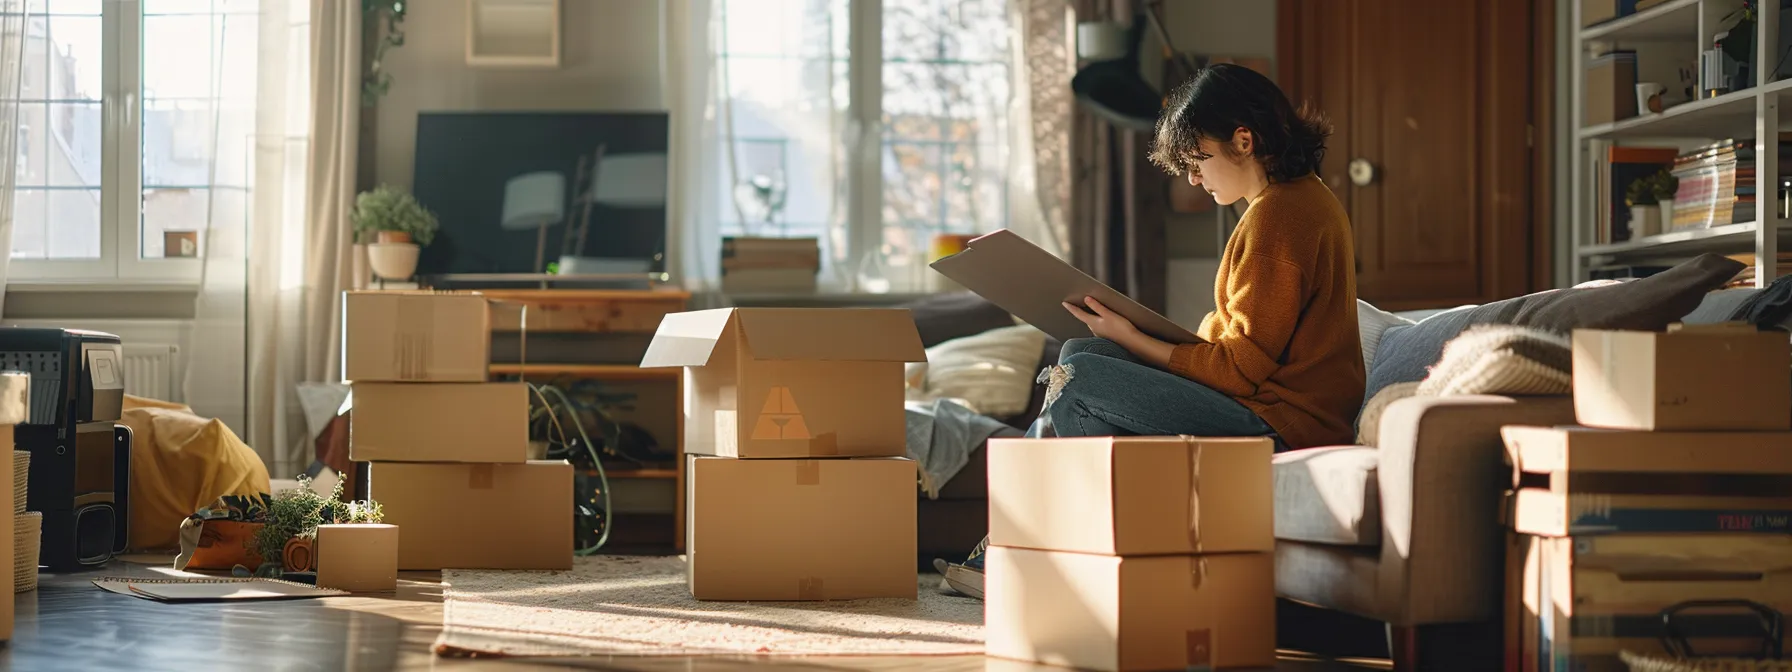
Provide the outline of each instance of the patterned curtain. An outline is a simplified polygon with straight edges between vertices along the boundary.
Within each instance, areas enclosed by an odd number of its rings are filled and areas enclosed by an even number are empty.
[[[1071,130],[1074,101],[1070,85],[1076,64],[1071,0],[1011,0],[1010,8],[1017,51],[1014,58],[1015,100],[1009,116],[1015,130],[1010,158],[1010,200],[1014,205],[1011,228],[1061,257],[1075,248],[1070,239],[1071,176]]]

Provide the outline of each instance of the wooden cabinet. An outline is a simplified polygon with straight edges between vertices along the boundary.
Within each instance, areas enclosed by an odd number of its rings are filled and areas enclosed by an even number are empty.
[[[1535,2],[1438,2],[1434,0],[1281,0],[1278,9],[1278,78],[1293,100],[1317,105],[1335,125],[1320,175],[1346,206],[1355,229],[1359,297],[1389,309],[1435,307],[1486,302],[1530,292],[1540,274],[1539,239],[1549,237],[1535,206],[1546,163],[1535,113],[1548,108],[1535,98],[1537,73],[1549,70],[1536,59],[1539,22],[1547,30],[1547,17],[1538,17]]]

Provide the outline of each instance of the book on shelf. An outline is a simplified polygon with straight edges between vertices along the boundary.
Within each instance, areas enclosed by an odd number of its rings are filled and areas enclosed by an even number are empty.
[[[1669,231],[1707,228],[1714,226],[1755,221],[1757,197],[1754,141],[1750,139],[1730,139],[1700,147],[1680,155],[1674,161],[1672,173],[1678,181],[1671,220],[1666,227]],[[1782,160],[1792,159],[1792,134],[1782,134],[1779,149]]]

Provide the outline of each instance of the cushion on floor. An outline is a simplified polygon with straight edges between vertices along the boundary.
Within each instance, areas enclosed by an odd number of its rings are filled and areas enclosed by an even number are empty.
[[[1351,546],[1379,547],[1382,535],[1377,476],[1378,454],[1374,448],[1358,446],[1304,449],[1277,454],[1273,459],[1275,535],[1276,539]]]

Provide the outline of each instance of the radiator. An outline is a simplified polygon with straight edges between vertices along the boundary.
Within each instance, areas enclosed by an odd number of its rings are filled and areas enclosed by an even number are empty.
[[[135,344],[127,342],[123,345],[126,394],[171,402],[184,403],[180,382],[177,377],[176,359],[180,351],[177,346],[162,344]]]

